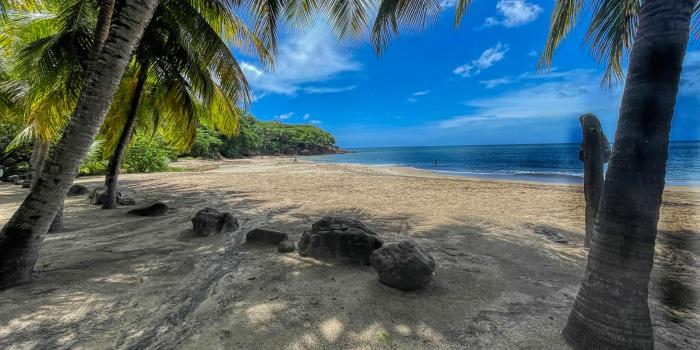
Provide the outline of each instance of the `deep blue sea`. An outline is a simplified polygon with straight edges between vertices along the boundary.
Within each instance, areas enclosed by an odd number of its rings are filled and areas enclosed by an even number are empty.
[[[542,145],[509,145],[473,146],[413,147],[381,148],[367,148],[349,149],[355,153],[306,157],[312,161],[338,163],[352,163],[376,166],[400,166],[454,175],[477,177],[556,183],[582,183],[583,179],[582,163],[578,159],[578,144],[546,144]],[[670,144],[667,177],[667,185],[700,186],[700,140],[690,142],[674,142]]]

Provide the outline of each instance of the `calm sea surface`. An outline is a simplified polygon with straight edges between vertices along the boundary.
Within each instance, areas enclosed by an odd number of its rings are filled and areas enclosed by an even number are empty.
[[[582,183],[583,179],[582,163],[578,159],[578,144],[548,144],[544,145],[511,145],[477,146],[417,147],[383,148],[368,148],[350,149],[356,153],[305,157],[313,161],[337,163],[353,163],[377,166],[401,166],[455,175],[478,177],[557,183]],[[667,185],[700,186],[700,140],[691,142],[671,142],[667,171]]]

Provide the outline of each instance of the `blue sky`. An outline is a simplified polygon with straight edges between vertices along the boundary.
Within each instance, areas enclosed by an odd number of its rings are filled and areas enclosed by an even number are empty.
[[[241,63],[256,96],[250,110],[260,119],[296,123],[313,123],[331,132],[341,147],[365,147],[577,142],[580,138],[578,115],[589,112],[597,113],[610,137],[614,131],[622,88],[621,84],[607,91],[600,88],[602,71],[581,41],[586,22],[582,23],[558,51],[550,74],[537,74],[536,65],[546,36],[553,0],[474,0],[461,26],[454,29],[454,0],[443,0],[443,10],[437,22],[424,33],[404,32],[379,58],[366,40],[340,44],[323,22],[301,33],[282,34],[275,71],[266,71],[258,62],[243,58]],[[695,44],[688,49],[671,139],[684,140],[700,138],[700,86],[696,81],[700,74],[700,52]]]

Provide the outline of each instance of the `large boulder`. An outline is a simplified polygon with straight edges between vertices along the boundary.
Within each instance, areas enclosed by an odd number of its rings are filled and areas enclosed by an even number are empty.
[[[288,235],[285,233],[267,229],[260,228],[256,228],[246,233],[246,242],[254,242],[270,244],[274,245],[278,245],[279,243],[288,239]]]
[[[380,281],[389,286],[408,291],[424,288],[431,281],[435,267],[435,263],[433,258],[423,249],[413,241],[405,240],[397,243],[389,244],[373,252],[370,258],[371,264],[378,274]]]
[[[311,231],[305,231],[298,243],[299,255],[311,257],[322,260],[332,260],[344,263],[359,265],[370,265],[369,257],[373,251],[382,247],[383,243],[376,234],[360,222],[354,219],[343,217],[325,217],[312,225]]]
[[[67,196],[74,196],[85,195],[91,192],[89,190],[87,187],[79,184],[73,184],[70,188],[67,194]]]
[[[134,209],[128,212],[128,213],[137,215],[142,216],[158,216],[166,214],[169,208],[166,204],[159,202],[155,202],[151,204],[140,208]]]
[[[220,233],[223,231],[228,232],[234,231],[239,228],[238,220],[229,213],[228,212],[222,213],[213,208],[204,208],[196,213],[196,215],[191,219],[193,226],[193,231],[200,236],[207,236]]]

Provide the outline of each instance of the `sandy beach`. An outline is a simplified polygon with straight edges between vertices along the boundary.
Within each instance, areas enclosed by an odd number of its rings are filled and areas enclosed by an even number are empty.
[[[295,162],[290,157],[221,161],[182,161],[173,165],[190,171],[121,175],[121,191],[141,204],[160,199],[173,209],[156,219],[127,215],[128,206],[107,212],[89,204],[86,197],[70,197],[65,201],[64,232],[47,235],[31,282],[0,293],[0,348],[5,349],[445,349],[566,349],[559,333],[565,324],[584,271],[586,251],[582,247],[584,202],[581,186],[492,181],[453,177],[403,168]],[[671,187],[664,195],[649,301],[654,324],[657,349],[700,349],[698,298],[700,294],[700,188]],[[277,252],[276,247],[246,244],[242,238],[250,228],[263,227],[284,231],[295,241],[311,224],[325,215],[345,215],[361,220],[387,243],[409,238],[419,242],[437,260],[435,279],[424,292],[402,292],[381,284],[371,267],[344,266]],[[202,238],[192,236],[190,217],[206,206],[233,213],[243,226],[237,232]],[[0,186],[0,224],[4,224],[29,191],[3,182]],[[86,177],[75,181],[91,188],[102,185],[102,177]]]

